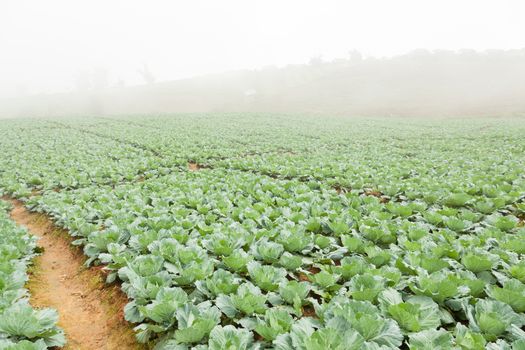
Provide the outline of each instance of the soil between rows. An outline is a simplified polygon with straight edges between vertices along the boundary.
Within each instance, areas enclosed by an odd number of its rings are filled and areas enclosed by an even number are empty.
[[[80,249],[70,245],[71,239],[67,232],[54,226],[51,220],[44,215],[31,212],[25,208],[22,202],[16,200],[8,199],[14,205],[10,216],[17,224],[26,227],[30,233],[38,237],[38,246],[43,248],[43,253],[35,259],[29,278],[28,288],[31,294],[30,301],[34,307],[53,307],[59,312],[59,326],[64,329],[67,339],[65,350],[83,350],[144,349],[145,347],[137,344],[132,329],[132,325],[123,320],[123,308],[128,300],[118,286],[105,286],[103,274],[97,268],[86,268],[84,264],[85,258]]]

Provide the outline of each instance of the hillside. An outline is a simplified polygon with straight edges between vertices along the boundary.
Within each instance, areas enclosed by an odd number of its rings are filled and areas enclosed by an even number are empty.
[[[48,95],[41,95],[0,101],[0,116],[30,116],[207,112],[254,112],[309,113],[375,116],[438,116],[521,115],[525,110],[525,49],[520,50],[476,52],[472,51],[415,51],[409,54],[386,59],[370,58],[364,59],[354,53],[350,58],[326,62],[319,59],[313,60],[308,64],[280,67],[269,67],[257,70],[228,72],[182,80],[156,83],[141,86],[112,88]]]

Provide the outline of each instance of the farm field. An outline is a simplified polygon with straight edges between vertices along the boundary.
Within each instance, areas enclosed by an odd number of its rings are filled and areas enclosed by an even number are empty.
[[[9,201],[19,200],[26,209],[49,219],[71,236],[70,241],[85,254],[85,265],[100,272],[106,283],[120,288],[126,299],[122,312],[141,347],[159,350],[240,350],[247,349],[303,350],[470,349],[513,350],[525,348],[525,120],[516,118],[444,119],[351,119],[247,114],[193,115],[1,120],[0,129],[0,237],[0,349],[43,349],[64,344],[63,331],[56,324],[61,312],[29,307],[32,289],[24,290],[30,260],[39,252],[36,239],[9,219]],[[47,313],[47,322],[16,325],[14,312]]]

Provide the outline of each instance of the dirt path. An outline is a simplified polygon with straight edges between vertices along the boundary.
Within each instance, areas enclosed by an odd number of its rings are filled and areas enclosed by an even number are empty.
[[[28,211],[20,201],[10,200],[14,207],[11,213],[12,219],[18,224],[24,226],[34,235],[39,237],[38,246],[44,248],[44,252],[35,259],[35,267],[31,275],[28,285],[31,295],[31,304],[36,307],[51,307],[57,309],[60,317],[59,324],[65,331],[68,343],[63,349],[74,350],[83,350],[144,349],[135,342],[131,325],[126,323],[122,316],[122,310],[127,299],[117,286],[105,286],[101,272],[94,268],[88,269],[83,266],[84,258],[81,251],[71,246],[69,237],[66,231],[57,229],[46,216]]]

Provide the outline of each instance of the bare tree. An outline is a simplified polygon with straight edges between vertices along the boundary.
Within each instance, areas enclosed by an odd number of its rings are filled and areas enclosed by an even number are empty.
[[[149,66],[145,63],[144,63],[142,68],[140,68],[137,70],[138,72],[147,84],[152,84],[156,81],[155,77],[149,68]]]

